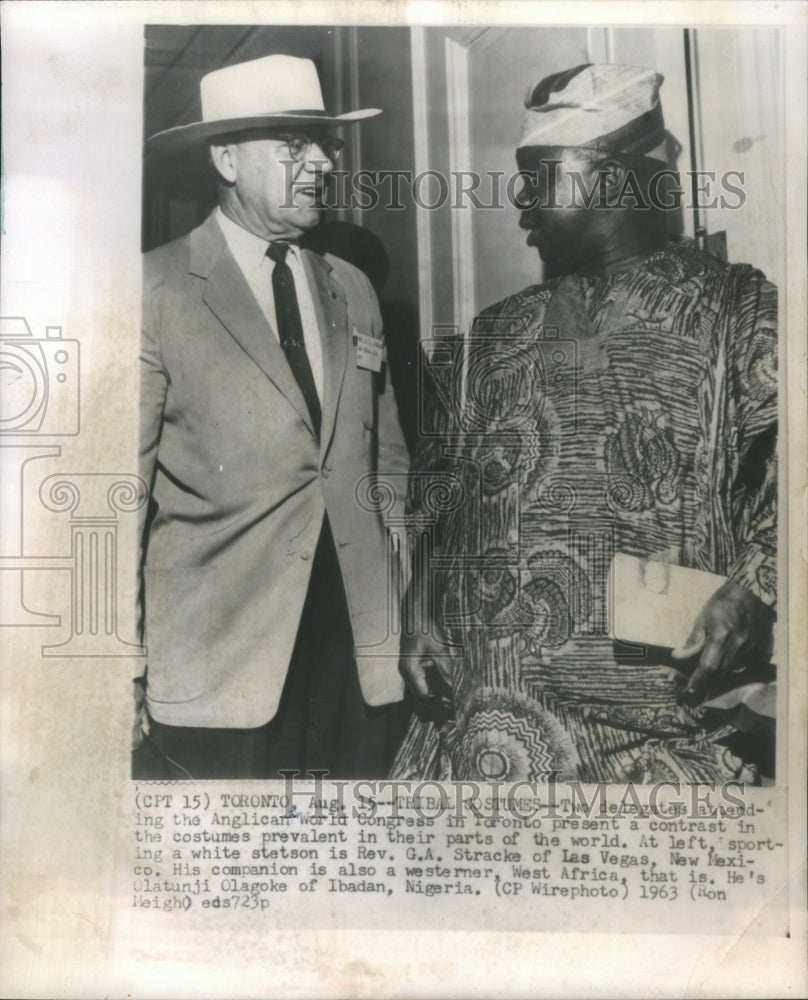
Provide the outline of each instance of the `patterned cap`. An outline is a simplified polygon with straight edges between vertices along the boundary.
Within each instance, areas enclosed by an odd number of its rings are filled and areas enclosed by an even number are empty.
[[[582,147],[617,153],[646,156],[667,162],[665,128],[658,92],[664,77],[657,72],[640,67],[612,64],[585,64],[549,76],[528,90],[525,100],[526,112],[518,147],[553,146]]]

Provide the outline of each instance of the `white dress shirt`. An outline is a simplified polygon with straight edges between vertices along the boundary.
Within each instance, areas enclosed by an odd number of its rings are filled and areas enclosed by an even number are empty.
[[[269,242],[245,229],[227,217],[219,206],[217,210],[217,220],[227,244],[277,339],[279,339],[272,281],[272,274],[275,263],[266,254]],[[300,248],[290,243],[286,259],[292,274],[297,296],[305,346],[318,396],[322,404],[323,394],[323,355],[318,322],[311,291],[303,265]]]

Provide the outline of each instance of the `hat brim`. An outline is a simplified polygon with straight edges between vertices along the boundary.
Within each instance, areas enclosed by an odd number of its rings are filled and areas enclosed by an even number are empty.
[[[278,113],[207,122],[199,122],[164,130],[153,135],[147,141],[149,147],[164,152],[172,152],[179,151],[215,138],[234,133],[272,127],[329,125],[336,126],[350,125],[382,113],[381,109],[363,109],[334,116],[323,113],[302,113],[298,112]]]

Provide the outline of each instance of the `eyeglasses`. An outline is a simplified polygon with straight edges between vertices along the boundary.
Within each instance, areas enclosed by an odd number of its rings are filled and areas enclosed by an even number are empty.
[[[337,162],[344,146],[343,140],[333,136],[319,136],[311,137],[302,133],[273,133],[272,137],[285,142],[293,159],[299,162],[306,160],[313,144],[317,145],[332,163]]]

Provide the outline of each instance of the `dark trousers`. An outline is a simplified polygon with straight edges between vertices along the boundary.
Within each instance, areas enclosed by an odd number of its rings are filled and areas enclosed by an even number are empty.
[[[326,517],[313,561],[312,573],[286,681],[277,714],[267,725],[254,729],[217,729],[169,726],[151,719],[148,743],[133,761],[133,777],[141,779],[259,779],[278,778],[280,770],[327,770],[329,778],[368,779],[385,777],[404,724],[399,707],[369,708],[362,698],[353,651],[353,637],[342,578],[331,530]]]

